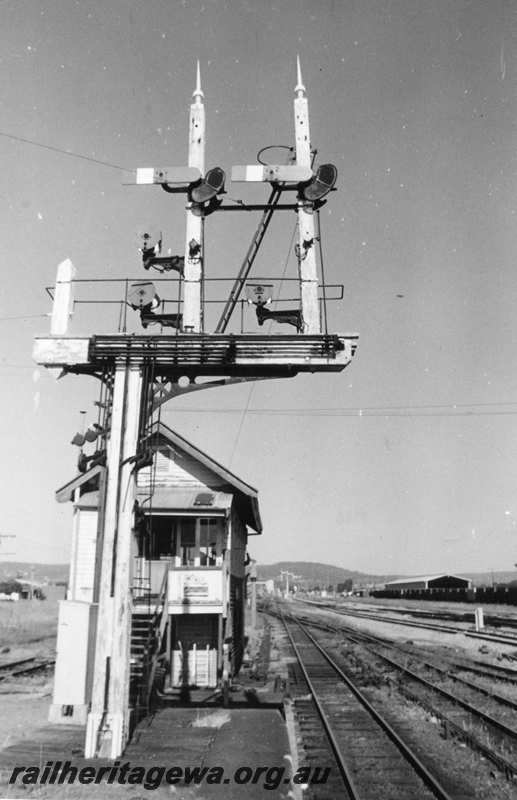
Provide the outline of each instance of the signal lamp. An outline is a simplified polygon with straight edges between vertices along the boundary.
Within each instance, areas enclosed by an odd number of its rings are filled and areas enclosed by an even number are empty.
[[[253,283],[246,283],[245,289],[247,302],[258,306],[263,306],[272,302],[273,284]]]
[[[137,241],[142,258],[144,268],[149,269],[160,254],[162,246],[162,232],[153,227],[143,228],[138,230],[136,236]]]
[[[84,437],[86,442],[92,442],[96,440],[99,436],[105,432],[103,428],[98,423],[94,423],[89,426],[85,432]]]
[[[190,195],[191,199],[194,203],[201,204],[211,201],[218,195],[224,192],[225,177],[225,172],[219,167],[215,167],[207,171],[205,178],[190,187]]]
[[[136,239],[140,252],[144,255],[154,253],[152,254],[157,255],[161,252],[162,240],[162,232],[153,226],[139,228],[136,233]]]
[[[152,282],[148,281],[132,283],[127,296],[127,301],[132,309],[145,312],[149,312],[158,307],[161,301]]]
[[[303,199],[313,203],[320,201],[324,197],[333,189],[337,180],[337,168],[332,164],[324,164],[319,166],[311,180],[306,184],[301,186],[300,193]]]
[[[262,327],[266,320],[293,325],[300,333],[303,329],[303,319],[301,311],[297,309],[270,310],[267,306],[271,305],[273,298],[273,284],[251,283],[247,283],[245,287],[247,303],[255,305],[258,324]]]
[[[259,326],[263,326],[264,322],[268,320],[274,321],[280,323],[289,324],[295,327],[299,333],[303,330],[304,323],[303,322],[302,312],[298,309],[269,310],[265,305],[257,305],[256,310],[256,314]]]

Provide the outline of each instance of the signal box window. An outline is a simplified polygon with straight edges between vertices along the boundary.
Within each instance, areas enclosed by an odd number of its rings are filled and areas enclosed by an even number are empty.
[[[195,519],[183,519],[181,524],[180,553],[182,566],[193,566],[196,546],[195,527]]]
[[[220,529],[219,519],[215,518],[200,518],[200,548],[199,553],[201,566],[215,566],[217,557],[217,544],[218,532]]]

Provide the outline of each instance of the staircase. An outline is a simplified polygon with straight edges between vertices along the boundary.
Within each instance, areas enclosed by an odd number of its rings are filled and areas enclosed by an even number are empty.
[[[131,701],[136,700],[138,695],[143,681],[147,647],[150,640],[153,620],[153,614],[133,612],[132,620],[130,652],[130,697]]]
[[[132,707],[136,709],[138,718],[149,712],[155,681],[159,673],[158,662],[163,643],[168,619],[167,608],[167,602],[168,570],[165,570],[161,587],[153,613],[133,612],[132,619],[130,651],[130,700]]]

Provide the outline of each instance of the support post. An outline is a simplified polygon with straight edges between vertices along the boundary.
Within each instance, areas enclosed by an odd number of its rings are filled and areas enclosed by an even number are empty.
[[[58,265],[56,279],[53,306],[51,316],[51,327],[50,331],[51,335],[66,335],[68,328],[69,320],[73,310],[73,281],[76,275],[75,267],[70,259],[67,259]]]
[[[102,543],[103,550],[100,575],[98,620],[95,646],[94,673],[91,707],[87,722],[85,753],[86,758],[98,756],[114,759],[121,755],[129,734],[129,666],[132,605],[130,591],[131,542],[136,486],[133,462],[127,460],[136,454],[142,382],[140,367],[125,365],[116,365],[113,395],[113,404],[110,439],[108,443],[106,497]]]
[[[256,630],[257,624],[257,601],[256,584],[257,578],[256,561],[252,560],[250,567],[250,574],[249,572],[250,580],[251,602],[251,628],[253,631]]]
[[[193,204],[189,202],[186,209],[186,237],[184,271],[183,328],[186,333],[197,333],[202,331],[202,307],[201,309],[204,250],[204,217],[194,213]],[[203,179],[205,172],[205,110],[203,102],[204,95],[201,88],[199,63],[198,61],[196,87],[193,94],[194,102],[190,107],[189,130],[188,167],[197,167]]]
[[[301,287],[301,308],[304,325],[303,332],[312,335],[321,333],[321,328],[318,295],[318,280],[316,258],[314,214],[313,205],[304,200],[298,200],[298,230],[299,234],[298,253],[299,274]],[[294,112],[295,124],[296,164],[301,167],[311,167],[311,150],[308,105],[302,78],[299,58],[297,56],[297,84],[295,88]]]

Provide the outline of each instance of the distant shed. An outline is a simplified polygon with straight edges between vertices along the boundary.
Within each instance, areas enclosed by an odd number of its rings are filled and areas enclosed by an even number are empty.
[[[403,578],[385,583],[385,590],[395,590],[399,591],[410,590],[450,589],[467,589],[471,588],[471,580],[460,576],[444,574],[439,575],[412,577]]]

